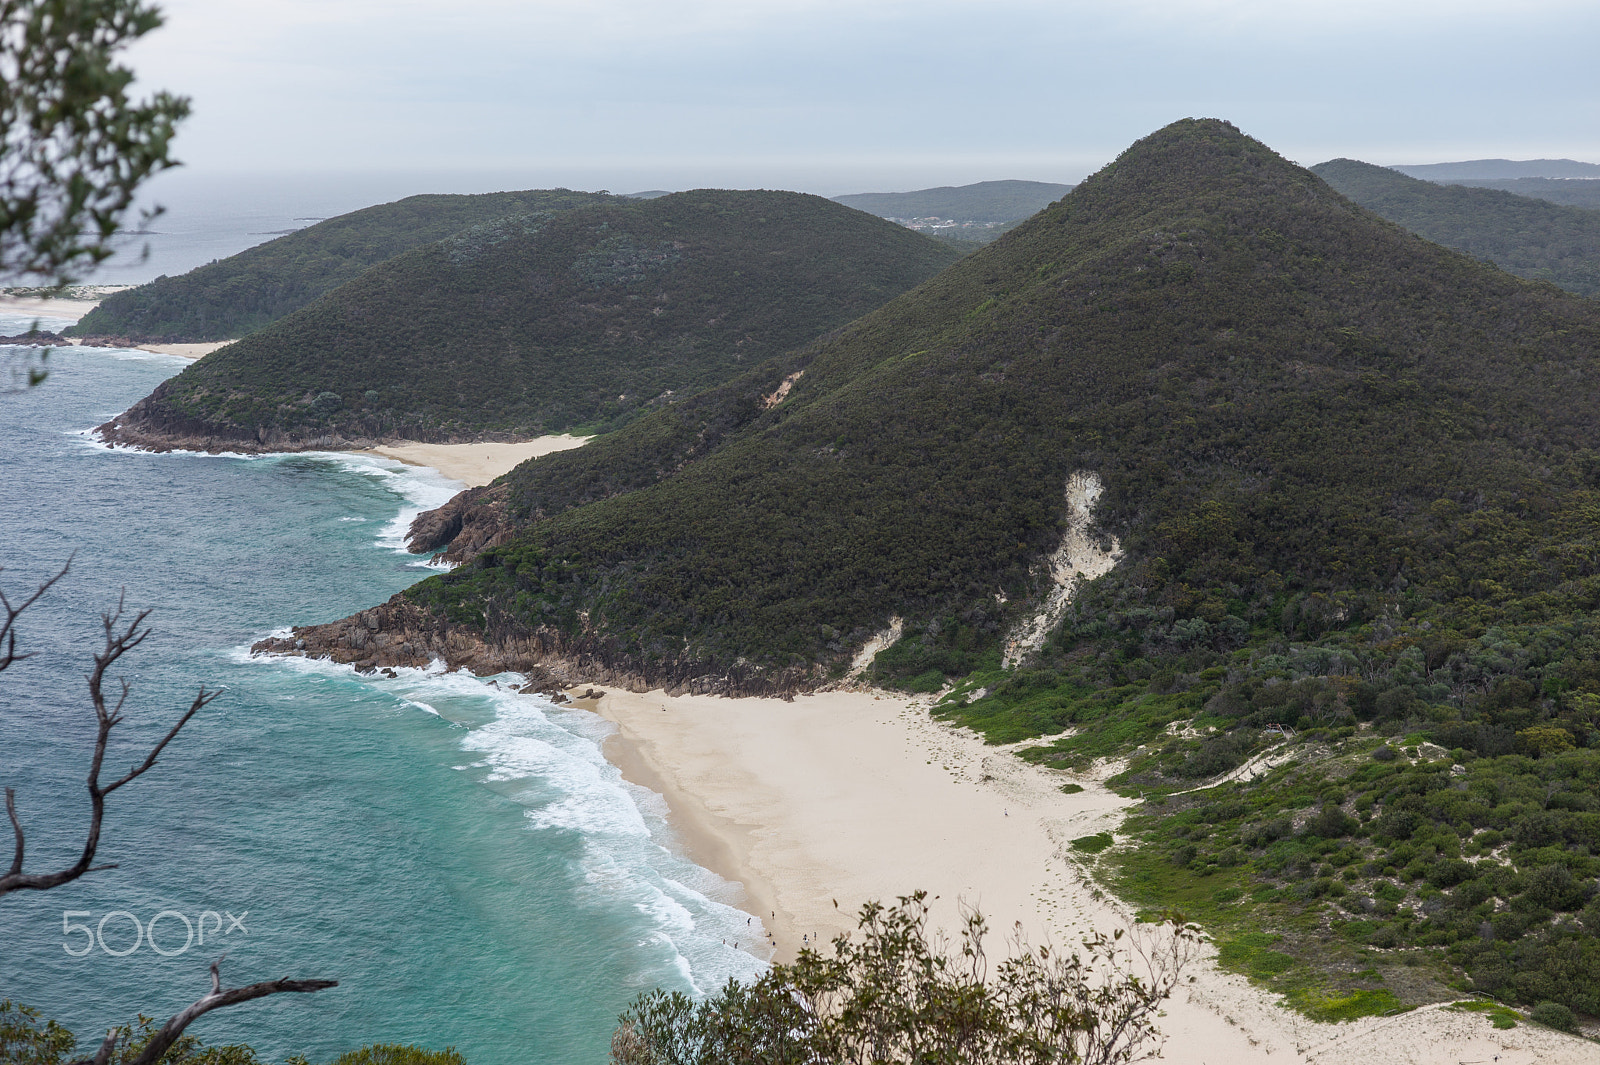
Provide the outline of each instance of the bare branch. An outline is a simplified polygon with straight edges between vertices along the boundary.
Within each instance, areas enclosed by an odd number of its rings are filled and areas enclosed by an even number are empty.
[[[145,623],[151,611],[143,610],[124,626],[125,591],[114,612],[103,615],[104,647],[93,657],[94,667],[86,678],[96,719],[96,736],[87,783],[91,806],[90,820],[83,849],[74,865],[50,874],[25,874],[22,870],[25,847],[24,832],[16,813],[12,788],[6,788],[6,803],[15,841],[14,855],[10,870],[0,878],[0,896],[15,890],[46,890],[76,879],[92,871],[115,867],[110,865],[93,865],[100,838],[106,796],[150,770],[168,745],[198,712],[221,693],[201,688],[185,712],[151,750],[124,775],[104,785],[100,780],[111,731],[121,722],[130,686],[122,679],[115,704],[108,706],[103,687],[107,673],[123,655],[137,647],[150,635]],[[15,609],[6,601],[7,626],[66,572],[65,568]],[[6,664],[20,657],[8,646]]]
[[[308,993],[336,986],[338,981],[324,980],[295,980],[285,979],[258,983],[235,989],[223,990],[221,986],[220,967],[222,957],[211,965],[212,986],[211,991],[167,1021],[129,1065],[155,1065],[178,1039],[189,1024],[209,1011],[280,993]]]
[[[13,829],[15,839],[14,858],[8,874],[13,876],[20,875],[24,853],[24,833],[15,811],[14,789],[8,786],[5,790],[5,802],[7,814]]]
[[[68,1065],[107,1065],[110,1061],[118,1039],[122,1032],[121,1028],[111,1028],[93,1058],[84,1058],[68,1063]]]
[[[1,590],[0,593],[0,608],[5,616],[0,622],[0,671],[4,671],[13,663],[32,656],[33,653],[16,654],[16,636],[14,626],[18,617],[42,596],[70,570],[71,556],[60,570],[38,586],[34,593],[14,606]]]

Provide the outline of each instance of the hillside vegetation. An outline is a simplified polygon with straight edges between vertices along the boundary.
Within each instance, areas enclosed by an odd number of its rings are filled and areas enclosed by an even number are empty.
[[[1476,988],[1517,1002],[1597,1009],[1600,848],[1600,554],[1600,307],[1419,239],[1357,206],[1224,122],[1187,120],[1157,132],[1013,233],[832,336],[697,398],[656,411],[594,446],[525,465],[500,482],[516,537],[396,597],[469,633],[670,689],[788,691],[837,679],[868,636],[902,617],[905,635],[873,663],[878,682],[945,694],[942,712],[1004,743],[1039,737],[1030,757],[1070,767],[1107,755],[1132,759],[1118,784],[1148,799],[1129,826],[1136,848],[1098,837],[1082,847],[1124,891],[1154,907],[1179,904],[1225,939],[1223,962],[1274,985],[1309,1013],[1336,1019]],[[1121,544],[1121,563],[1081,592],[1043,647],[1015,669],[1000,668],[1007,634],[1048,591],[1043,559],[1062,541],[1067,479],[1083,470],[1103,480],[1095,529]]]
[[[1311,169],[1350,199],[1430,240],[1488,260],[1523,278],[1546,280],[1584,296],[1600,295],[1600,212],[1559,205],[1506,192],[1463,185],[1442,185],[1406,176],[1391,169],[1340,158],[1316,166]]]
[[[1511,179],[1470,179],[1443,183],[1494,189],[1564,205],[1592,209],[1600,208],[1600,179],[1515,178]]]
[[[1006,223],[1026,218],[1065,195],[1074,186],[1067,184],[1014,180],[996,180],[955,187],[942,187],[902,193],[867,193],[836,196],[835,201],[881,217],[903,219],[933,217],[985,223]]]
[[[1564,159],[1515,160],[1501,159],[1482,159],[1444,163],[1401,165],[1391,168],[1409,176],[1431,181],[1456,183],[1475,182],[1479,180],[1507,180],[1527,178],[1541,179],[1600,179],[1600,164]]]
[[[200,360],[104,429],[108,439],[154,446],[342,446],[382,438],[449,440],[517,436],[618,424],[679,393],[704,389],[854,319],[941,270],[958,254],[923,236],[818,197],[789,193],[704,190],[497,219],[393,258],[281,321]]]
[[[67,333],[74,336],[115,336],[143,342],[188,342],[231,340],[254,331],[302,307],[373,266],[417,246],[440,240],[462,229],[508,216],[561,210],[610,200],[606,195],[557,189],[472,195],[420,195],[331,218],[175,277],[164,276],[138,287],[110,295]]]

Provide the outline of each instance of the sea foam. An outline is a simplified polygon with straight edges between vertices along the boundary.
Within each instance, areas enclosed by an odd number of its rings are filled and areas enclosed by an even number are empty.
[[[601,747],[616,727],[590,711],[556,705],[545,697],[509,690],[516,677],[478,678],[462,672],[445,672],[438,662],[428,669],[399,668],[391,678],[314,658],[255,656],[239,647],[237,659],[277,668],[354,680],[393,699],[396,713],[423,712],[461,729],[459,770],[476,774],[483,785],[523,806],[526,830],[551,838],[552,850],[574,853],[573,864],[580,881],[579,904],[618,914],[632,912],[640,948],[655,959],[644,976],[700,995],[715,990],[730,978],[751,980],[763,972],[770,955],[761,921],[739,907],[741,888],[686,859],[668,822],[665,799],[626,780],[605,758]]]

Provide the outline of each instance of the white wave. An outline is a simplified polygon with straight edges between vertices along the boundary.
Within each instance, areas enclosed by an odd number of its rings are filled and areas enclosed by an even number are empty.
[[[360,453],[334,452],[306,452],[301,454],[327,460],[351,472],[381,480],[386,488],[403,498],[407,503],[380,531],[376,540],[377,546],[408,556],[407,541],[411,523],[422,513],[442,506],[467,486],[464,482],[448,478],[433,468],[409,465],[386,457]],[[425,559],[412,564],[429,569],[429,561]]]
[[[90,448],[107,453],[126,455],[167,455],[266,463],[313,459],[326,462],[347,472],[375,480],[403,501],[396,514],[381,527],[374,542],[376,547],[410,557],[407,541],[411,523],[422,513],[442,506],[467,486],[463,482],[448,478],[433,468],[409,465],[394,459],[366,453],[322,451],[245,453],[227,451],[213,452],[179,449],[161,452],[123,444],[110,444],[94,436],[94,427],[69,432]],[[436,563],[426,557],[410,564],[417,567],[439,570],[454,568],[452,563]],[[369,519],[346,517],[339,521],[365,521]]]
[[[734,905],[743,896],[739,887],[684,858],[666,818],[666,802],[660,795],[625,781],[600,748],[616,727],[595,714],[510,690],[517,677],[477,678],[463,672],[446,672],[438,661],[425,668],[396,668],[394,677],[355,673],[352,667],[311,658],[250,656],[247,648],[237,648],[236,658],[308,673],[352,679],[395,698],[397,710],[415,708],[465,729],[459,747],[465,756],[457,766],[524,807],[524,823],[529,831],[562,835],[580,842],[575,871],[581,879],[580,901],[613,913],[629,912],[642,927],[637,942],[652,962],[646,978],[678,985],[698,995],[715,990],[732,978],[749,981],[764,971],[769,954],[761,921]]]

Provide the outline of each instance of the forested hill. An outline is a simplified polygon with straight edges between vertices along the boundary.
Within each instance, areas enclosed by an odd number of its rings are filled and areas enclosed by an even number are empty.
[[[1465,161],[1395,166],[1391,168],[1416,178],[1443,183],[1466,183],[1481,180],[1549,179],[1600,179],[1600,164],[1564,159],[1515,160],[1501,159],[1482,159]]]
[[[1146,138],[1067,197],[994,244],[809,349],[698,400],[662,409],[589,451],[544,460],[507,478],[512,514],[529,522],[520,538],[410,592],[412,599],[499,634],[533,633],[659,684],[820,683],[893,616],[903,616],[929,661],[955,676],[993,651],[1039,589],[1040,561],[1060,542],[1068,477],[1090,470],[1105,482],[1100,524],[1128,553],[1110,581],[1180,617],[1251,619],[1286,595],[1381,596],[1403,576],[1415,596],[1455,596],[1457,538],[1481,536],[1475,514],[1509,523],[1511,541],[1473,545],[1508,596],[1564,587],[1565,575],[1497,554],[1527,536],[1565,537],[1590,475],[1582,461],[1600,423],[1594,356],[1600,309],[1419,239],[1351,204],[1316,177],[1220,122],[1184,121]],[[1538,508],[1517,504],[1539,484]]]
[[[1017,180],[996,180],[955,187],[942,187],[902,193],[867,193],[836,196],[835,201],[881,217],[907,219],[931,217],[989,223],[1005,223],[1025,218],[1066,194],[1074,186],[1063,184]]]
[[[1529,178],[1477,179],[1440,182],[1444,184],[1465,185],[1499,190],[1564,205],[1600,210],[1600,179],[1552,178]]]
[[[172,278],[167,276],[108,297],[67,333],[77,336],[114,336],[149,342],[233,340],[275,321],[383,261],[415,247],[436,241],[467,227],[507,216],[559,210],[608,201],[608,195],[557,189],[470,195],[419,195],[337,216]]]
[[[565,211],[500,218],[390,259],[299,311],[196,362],[102,430],[107,439],[153,447],[344,447],[396,437],[438,441],[517,436],[618,424],[673,395],[704,389],[866,313],[947,266],[958,253],[921,235],[812,195],[703,190],[645,200],[623,199]]]
[[[1443,185],[1407,176],[1391,169],[1348,159],[1336,159],[1311,168],[1329,184],[1358,203],[1428,239],[1493,262],[1520,277],[1545,280],[1585,296],[1600,296],[1600,211],[1564,206],[1507,192],[1463,185]]]

